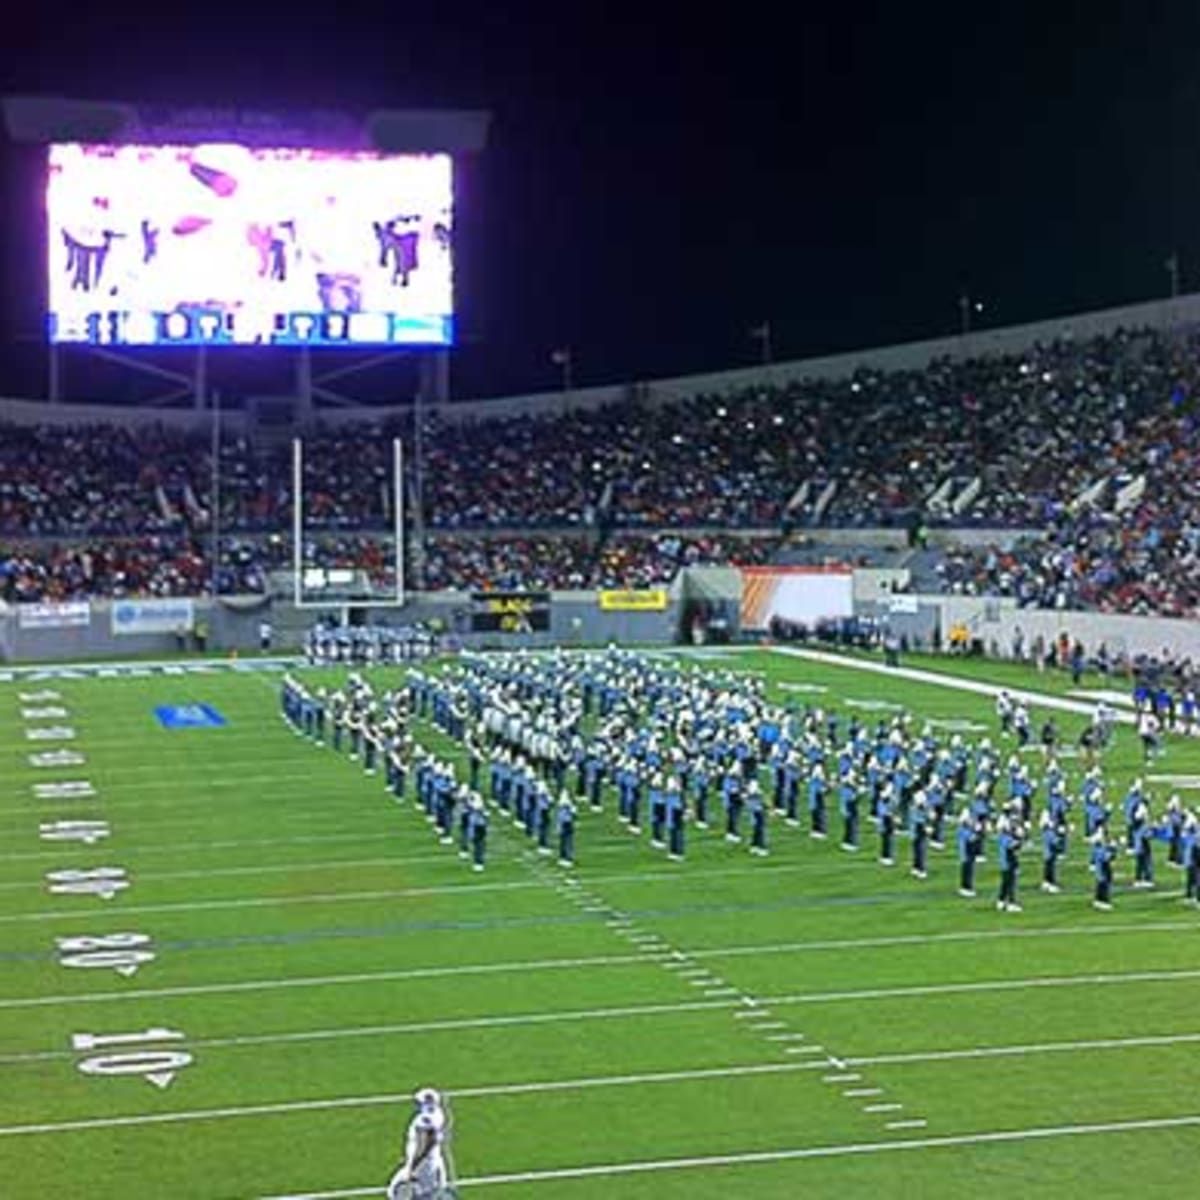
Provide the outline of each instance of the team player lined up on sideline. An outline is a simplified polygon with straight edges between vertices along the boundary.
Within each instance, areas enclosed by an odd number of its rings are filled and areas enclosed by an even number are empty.
[[[769,703],[762,681],[745,673],[704,671],[612,649],[603,655],[466,654],[441,671],[409,670],[404,689],[406,712],[431,721],[466,748],[473,789],[486,790],[495,807],[548,851],[551,829],[568,830],[573,854],[576,803],[600,813],[614,799],[619,821],[636,835],[648,824],[653,846],[683,858],[686,826],[707,831],[718,809],[721,831],[732,847],[748,845],[753,854],[767,855],[771,823],[799,826],[803,808],[812,838],[824,838],[832,805],[841,818],[841,848],[852,853],[860,846],[860,820],[874,821],[882,864],[895,865],[897,837],[911,838],[913,876],[922,881],[930,875],[930,852],[945,849],[947,825],[955,825],[960,894],[976,895],[976,864],[985,861],[993,838],[1001,878],[996,903],[1003,911],[1020,912],[1017,889],[1022,854],[1031,843],[1042,850],[1041,891],[1059,891],[1059,864],[1068,854],[1073,812],[1081,810],[1099,904],[1103,857],[1095,848],[1114,835],[1115,822],[1097,757],[1111,737],[1111,714],[1097,707],[1087,770],[1078,786],[1070,785],[1056,754],[1056,734],[1042,747],[1043,777],[1037,781],[1019,752],[1006,755],[987,737],[940,736],[903,713],[871,725],[827,709]],[[1186,899],[1196,902],[1197,819],[1174,797],[1157,818],[1140,779],[1121,808],[1138,887],[1153,887],[1155,845],[1166,841],[1171,865],[1186,872]]]

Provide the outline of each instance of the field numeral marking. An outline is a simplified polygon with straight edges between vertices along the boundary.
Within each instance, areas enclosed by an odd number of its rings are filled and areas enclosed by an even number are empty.
[[[85,1075],[110,1076],[140,1075],[148,1082],[161,1089],[168,1087],[178,1072],[195,1062],[193,1054],[181,1049],[148,1048],[134,1051],[92,1055],[77,1062],[77,1069]],[[72,1049],[81,1052],[142,1045],[149,1043],[178,1042],[186,1037],[181,1031],[155,1027],[137,1033],[102,1035],[88,1033],[74,1034],[71,1039]]]
[[[94,895],[106,900],[111,900],[121,891],[131,886],[124,867],[100,867],[88,869],[63,869],[47,873],[46,878],[48,889],[54,895]]]
[[[69,726],[49,725],[51,726],[37,726],[26,728],[25,733],[26,739],[30,741],[59,741],[74,740],[77,736],[74,728]]]
[[[157,956],[150,947],[152,943],[150,936],[140,933],[115,933],[106,935],[66,937],[55,939],[60,958],[60,965],[67,968],[90,969],[112,969],[124,977],[131,977],[143,966],[153,961]]]
[[[80,766],[86,762],[85,756],[77,751],[65,749],[36,753],[28,756],[29,764],[36,768],[48,768],[64,766]]]
[[[73,799],[92,798],[97,795],[96,789],[90,781],[84,780],[75,780],[49,783],[40,783],[32,785],[35,799],[42,800]]]
[[[34,692],[21,692],[17,695],[21,703],[35,704],[61,701],[63,697],[59,691],[48,689],[42,689]]]
[[[64,707],[56,705],[38,707],[30,707],[21,709],[21,716],[25,721],[62,719],[69,716],[69,710]]]
[[[88,845],[92,845],[110,836],[112,830],[106,821],[96,820],[59,820],[52,822],[44,822],[39,825],[39,834],[42,841],[59,842],[77,841]]]

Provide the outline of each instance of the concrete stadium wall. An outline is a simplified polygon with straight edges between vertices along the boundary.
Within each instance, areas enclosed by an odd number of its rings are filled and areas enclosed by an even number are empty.
[[[1015,633],[1020,629],[1026,649],[1039,634],[1049,643],[1064,632],[1071,638],[1080,640],[1087,651],[1092,652],[1103,642],[1113,653],[1160,655],[1164,652],[1200,661],[1200,621],[1193,620],[1062,610],[1019,608],[1013,600],[934,595],[922,595],[915,598],[920,607],[935,611],[943,641],[954,624],[965,623],[973,637],[982,638],[989,652],[994,642],[999,654],[1010,655]]]
[[[471,633],[468,628],[469,597],[462,592],[415,594],[404,607],[370,610],[370,623],[398,626],[434,621],[464,645],[480,648],[531,646],[621,644],[668,644],[678,640],[682,610],[679,599],[671,598],[666,609],[658,612],[616,612],[601,610],[596,592],[560,592],[553,595],[550,631],[522,636],[500,633]],[[93,601],[87,626],[51,629],[22,627],[17,606],[0,606],[0,662],[56,662],[123,657],[167,655],[178,652],[178,641],[174,633],[129,635],[113,633],[110,601]],[[283,652],[300,650],[305,632],[323,615],[338,615],[338,607],[299,610],[289,601],[264,602],[261,597],[243,597],[220,602],[204,599],[195,601],[196,620],[208,623],[207,649],[214,653],[255,651],[259,645],[259,624],[265,614],[274,627],[274,649]]]

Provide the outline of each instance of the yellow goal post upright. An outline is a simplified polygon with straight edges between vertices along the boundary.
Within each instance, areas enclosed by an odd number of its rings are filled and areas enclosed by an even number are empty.
[[[390,529],[382,542],[391,549],[385,565],[371,569],[359,558],[347,562],[344,555],[322,556],[319,552],[322,541],[354,540],[379,534],[352,533],[344,529],[310,530],[306,524],[305,445],[301,436],[292,440],[292,489],[293,511],[292,546],[293,598],[296,609],[321,609],[340,608],[342,624],[351,623],[351,611],[372,608],[401,608],[406,604],[405,579],[405,496],[403,443],[399,437],[391,439],[391,469],[386,482],[380,480],[380,495]]]

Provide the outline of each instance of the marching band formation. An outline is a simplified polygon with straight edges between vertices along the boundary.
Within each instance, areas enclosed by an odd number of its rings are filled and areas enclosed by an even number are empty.
[[[486,866],[489,821],[504,818],[520,828],[539,852],[575,864],[578,808],[600,812],[614,802],[618,820],[635,836],[648,827],[650,844],[677,861],[685,857],[689,832],[708,833],[761,857],[769,854],[772,825],[806,832],[817,841],[836,833],[845,853],[861,851],[864,825],[874,826],[880,865],[896,866],[899,835],[907,835],[911,876],[928,879],[931,853],[954,847],[959,895],[976,897],[978,869],[993,847],[999,875],[996,907],[1019,913],[1018,882],[1024,854],[1038,852],[1042,892],[1059,893],[1059,870],[1079,826],[1094,881],[1094,906],[1111,909],[1121,851],[1133,859],[1133,888],[1154,888],[1160,847],[1168,865],[1184,874],[1184,900],[1200,906],[1200,818],[1175,795],[1156,805],[1143,779],[1134,779],[1116,807],[1100,761],[1112,738],[1114,712],[1101,704],[1080,740],[1086,767],[1077,779],[1068,775],[1052,720],[1036,745],[1024,704],[1003,692],[998,696],[999,745],[967,722],[920,723],[900,710],[872,722],[816,704],[775,704],[757,676],[609,648],[604,654],[464,654],[442,669],[409,667],[401,686],[381,691],[356,672],[340,688],[311,687],[289,673],[280,689],[283,716],[299,735],[349,755],[370,775],[382,770],[387,789],[402,802],[409,787],[440,838],[481,872]],[[456,754],[434,754],[419,738],[431,726],[460,748]]]

